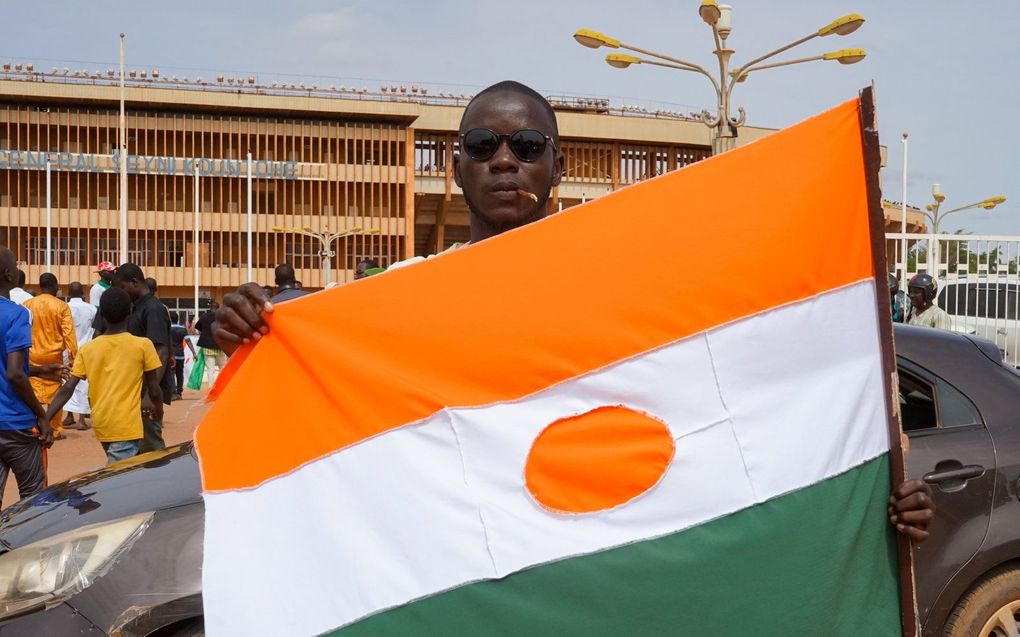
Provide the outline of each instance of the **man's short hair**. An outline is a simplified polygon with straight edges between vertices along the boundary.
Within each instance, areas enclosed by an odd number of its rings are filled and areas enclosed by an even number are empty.
[[[58,287],[58,280],[54,274],[47,272],[41,275],[39,279],[39,287],[42,289],[53,290]]]
[[[24,288],[26,284],[27,278],[26,273],[22,270],[18,268],[18,274],[17,287]]]
[[[180,319],[180,316],[178,312],[174,311],[170,311],[169,313],[171,321],[174,323],[179,323]]]
[[[133,263],[127,262],[118,267],[114,275],[114,282],[127,282],[134,281],[142,283],[146,280],[143,272],[139,266]]]
[[[158,287],[157,282],[153,277],[149,277],[144,280],[146,285],[152,293],[156,294]]]
[[[559,146],[558,126],[554,109],[546,98],[533,89],[519,82],[511,80],[503,80],[484,89],[475,95],[464,109],[458,131],[464,134],[463,125],[472,106],[476,101],[490,93],[508,93],[520,96],[534,101],[546,112],[552,125],[552,130],[544,132],[550,136],[555,144]]]
[[[116,324],[123,323],[128,317],[131,311],[131,300],[126,291],[116,287],[112,287],[105,290],[100,299],[99,309],[100,313],[107,323],[112,323]]]
[[[82,284],[78,281],[74,281],[69,284],[68,289],[68,297],[75,298],[82,297],[84,293],[84,289]]]
[[[280,286],[294,284],[295,280],[295,272],[293,267],[290,264],[284,263],[279,265],[275,268],[274,275],[275,285]]]

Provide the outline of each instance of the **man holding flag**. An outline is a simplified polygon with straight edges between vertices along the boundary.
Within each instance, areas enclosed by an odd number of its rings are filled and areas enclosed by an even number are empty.
[[[476,95],[464,111],[460,127],[461,151],[454,158],[454,175],[457,185],[461,187],[470,212],[470,242],[474,243],[545,218],[550,190],[559,183],[563,172],[563,155],[559,148],[558,128],[553,108],[539,93],[517,82],[505,81],[491,86]],[[270,330],[261,317],[262,312],[272,312],[273,307],[262,288],[249,282],[224,298],[223,306],[217,311],[214,332],[217,341],[228,354],[244,343],[258,340]],[[928,537],[926,528],[935,514],[930,489],[923,481],[911,480],[899,485],[890,498],[889,519],[899,532],[917,543]],[[540,132],[542,140],[520,139],[525,131]],[[528,148],[532,154],[539,146],[542,152],[535,157],[521,149]],[[530,198],[524,193],[535,193],[537,200]]]
[[[554,115],[540,95],[516,83],[502,83],[480,93],[464,110],[454,176],[471,210],[471,246],[345,289],[274,307],[251,285],[228,297],[217,317],[217,340],[230,351],[247,341],[210,395],[216,402],[196,432],[206,510],[204,596],[209,634],[262,631],[334,635],[503,633],[508,634],[710,634],[754,631],[892,635],[914,622],[909,541],[922,542],[935,512],[929,488],[918,480],[888,488],[903,475],[896,408],[895,363],[888,316],[872,91],[753,144],[624,189],[539,223],[563,167]],[[728,237],[738,248],[729,262],[693,272],[687,262],[710,262],[703,244],[681,259],[674,248],[686,235]],[[736,274],[767,263],[770,275],[720,303],[710,296]],[[534,254],[560,254],[559,267],[538,277],[523,267]],[[819,220],[814,202],[835,188],[847,195],[833,214]],[[282,422],[321,423],[302,437],[279,438]],[[782,236],[802,249],[773,255],[760,236]],[[810,239],[819,231],[846,238],[838,251],[822,250]],[[287,545],[287,549],[252,564],[252,546]],[[615,265],[641,256],[648,266],[637,279]],[[299,495],[325,486],[331,497],[308,501]],[[436,287],[462,304],[435,303]],[[283,405],[264,398],[282,393],[298,398]],[[745,186],[720,199],[716,193],[734,182]],[[259,528],[238,544],[237,527]],[[341,571],[346,581],[322,593]],[[287,522],[259,526],[271,514]],[[270,608],[283,596],[289,612]],[[631,227],[614,228],[625,214]]]

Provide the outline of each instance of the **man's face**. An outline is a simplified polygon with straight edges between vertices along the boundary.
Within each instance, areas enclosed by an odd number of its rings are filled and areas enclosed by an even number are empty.
[[[919,309],[923,309],[926,303],[922,288],[916,287],[910,287],[908,290],[908,295],[914,308]]]
[[[123,280],[116,281],[116,286],[123,290],[128,294],[132,301],[138,300],[148,289],[143,282],[131,280]]]
[[[111,285],[113,281],[114,271],[101,271],[100,276],[102,280]]]
[[[535,162],[525,162],[516,157],[504,140],[491,158],[484,161],[473,160],[462,149],[454,159],[454,179],[462,189],[469,207],[485,224],[498,231],[511,229],[543,217],[550,189],[560,182],[564,157],[548,143],[544,154]],[[484,95],[471,106],[463,123],[461,133],[477,128],[485,128],[501,135],[509,135],[521,129],[534,129],[551,136],[553,124],[548,114],[532,99],[510,92],[498,92]],[[539,198],[537,202],[526,196],[517,193],[518,188],[533,193]]]

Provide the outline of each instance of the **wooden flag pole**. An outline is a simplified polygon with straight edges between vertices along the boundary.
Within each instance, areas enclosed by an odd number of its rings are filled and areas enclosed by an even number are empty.
[[[882,208],[879,175],[881,160],[874,91],[874,85],[862,89],[859,95],[863,153],[867,190],[878,319],[882,341],[883,375],[887,407],[892,488],[896,487],[906,479],[906,465],[901,440],[901,427],[898,396],[898,381],[895,360],[890,294],[882,293],[888,289],[888,273],[885,242],[884,212]],[[911,544],[905,536],[897,533],[900,581],[900,602],[903,633],[905,637],[916,637],[919,633]]]

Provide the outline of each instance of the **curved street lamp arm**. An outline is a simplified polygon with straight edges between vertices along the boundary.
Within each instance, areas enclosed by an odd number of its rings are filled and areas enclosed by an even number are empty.
[[[952,213],[980,207],[987,202],[985,201],[981,201],[965,206],[953,209],[942,213],[943,218],[947,215]]]
[[[681,59],[669,56],[633,46],[621,42],[619,47],[671,62],[674,64],[669,65],[649,60],[643,60],[642,63],[654,64],[671,68],[675,68],[697,72],[709,78],[717,92],[721,90],[719,83],[705,68],[699,65],[685,61]]]
[[[798,40],[749,61],[735,71],[735,78],[739,76],[756,64],[772,57],[813,39],[819,35],[815,32]]]
[[[323,247],[323,249],[329,249],[325,242],[325,236],[306,230],[298,228],[290,229],[292,233],[315,238],[319,240]]]
[[[817,55],[808,57],[800,58],[779,62],[754,66],[750,66],[746,65],[740,69],[733,72],[731,83],[731,87],[734,82],[742,75],[747,75],[751,72],[809,62],[823,60],[825,55]]]
[[[746,113],[744,107],[738,107],[738,117],[736,118],[730,117],[730,123],[734,128],[742,126],[745,122],[746,118]]]
[[[694,72],[700,73],[709,77],[717,91],[717,97],[719,94],[719,90],[718,85],[715,80],[702,69],[701,70],[678,64],[655,61],[656,60],[641,59],[640,64],[648,64],[678,70]],[[719,121],[719,117],[712,117],[707,110],[703,110],[701,114],[702,121],[709,127],[714,127],[718,125]],[[743,120],[743,113],[741,110],[741,123]]]

